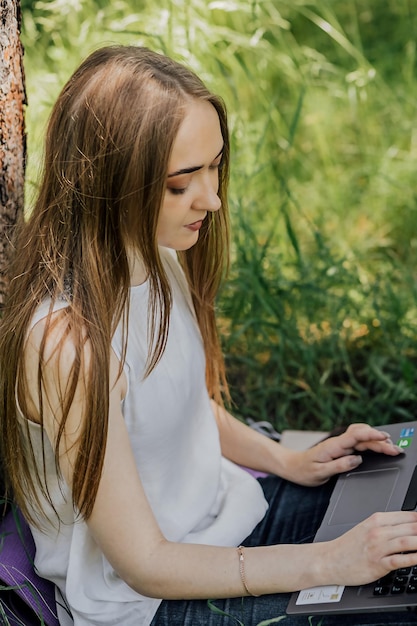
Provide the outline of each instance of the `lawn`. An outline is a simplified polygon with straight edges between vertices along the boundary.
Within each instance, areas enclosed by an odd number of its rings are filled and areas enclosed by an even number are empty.
[[[417,148],[416,113],[417,91],[416,70],[417,11],[408,0],[336,0],[330,1],[278,0],[164,0],[160,2],[119,0],[23,1],[23,34],[28,99],[27,118],[28,142],[27,207],[30,211],[40,160],[45,121],[59,89],[84,56],[97,46],[114,42],[144,45],[169,54],[193,68],[228,104],[233,149],[230,199],[233,229],[232,267],[218,300],[219,320],[236,415],[272,421],[276,428],[330,428],[343,422],[364,420],[373,424],[412,419],[417,413],[417,328],[417,213],[415,175]]]

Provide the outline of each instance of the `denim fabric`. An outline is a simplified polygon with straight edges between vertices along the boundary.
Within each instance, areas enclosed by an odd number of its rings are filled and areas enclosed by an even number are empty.
[[[280,616],[285,616],[280,623],[286,626],[384,626],[417,625],[417,613],[408,612],[355,614],[340,616],[287,616],[285,611],[291,594],[273,594],[256,598],[252,597],[213,600],[213,605],[230,616],[226,617],[216,613],[210,609],[206,600],[178,601],[163,601],[150,626],[230,626],[239,624],[239,620],[245,626],[255,626],[261,621]],[[311,542],[325,512],[334,483],[330,482],[320,488],[309,488],[301,487],[275,477],[259,478],[270,506],[266,515],[242,545],[249,546],[269,545],[277,543],[304,543]]]

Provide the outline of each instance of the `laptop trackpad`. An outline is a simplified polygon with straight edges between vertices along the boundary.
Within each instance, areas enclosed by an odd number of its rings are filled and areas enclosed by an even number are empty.
[[[362,521],[377,511],[385,511],[390,500],[399,476],[399,468],[390,468],[352,473],[347,475],[337,502],[328,523],[329,525],[346,524],[356,524]]]

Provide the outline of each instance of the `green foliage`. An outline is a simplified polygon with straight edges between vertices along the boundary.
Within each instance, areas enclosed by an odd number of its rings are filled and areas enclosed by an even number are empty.
[[[220,609],[216,606],[212,600],[208,600],[207,603],[209,609],[215,614],[224,617],[228,618],[228,624],[231,620],[239,626],[250,626],[245,624],[236,617]],[[286,619],[285,615],[268,619],[260,622],[255,626],[270,626],[271,624],[275,624],[282,621]],[[245,599],[242,597],[242,604],[244,603]]]
[[[212,600],[208,600],[207,603],[209,609],[215,614],[220,616],[225,617],[232,621],[239,626],[245,626],[242,621],[241,621],[232,615],[226,612],[225,612],[217,607]],[[242,603],[244,601],[243,597],[242,599]]]
[[[233,225],[233,268],[219,300],[220,319],[236,412],[243,417],[270,419],[279,430],[286,427],[330,428],[341,422],[363,420],[373,423],[410,419],[416,415],[417,233],[415,175],[417,144],[415,129],[416,74],[416,8],[407,0],[310,0],[164,0],[160,2],[119,0],[110,3],[103,0],[25,0],[22,6],[28,94],[29,167],[28,172],[28,208],[37,174],[45,119],[60,87],[83,57],[99,45],[117,42],[145,45],[167,53],[191,66],[213,90],[223,95],[229,108],[233,151],[231,193]]]
[[[415,321],[417,292],[415,282],[405,285],[400,268],[378,258],[379,271],[371,278],[365,273],[358,256],[350,261],[342,257],[335,257],[317,233],[314,259],[303,257],[297,245],[298,254],[293,262],[271,250],[271,238],[262,243],[243,221],[238,228],[236,269],[223,291],[225,346],[234,398],[238,397],[237,407],[246,407],[245,416],[261,419],[269,419],[280,428],[331,428],[337,424],[358,421],[386,422],[413,419],[417,401],[415,389],[416,369]],[[401,280],[402,288],[396,289]]]

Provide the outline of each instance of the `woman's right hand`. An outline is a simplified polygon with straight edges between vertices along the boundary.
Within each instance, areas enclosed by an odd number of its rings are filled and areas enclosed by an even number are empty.
[[[338,538],[325,544],[327,548],[325,553],[328,557],[322,565],[330,570],[322,572],[330,584],[357,585],[370,583],[382,577],[395,569],[417,565],[417,512],[399,511],[401,512],[380,512],[374,514]]]

